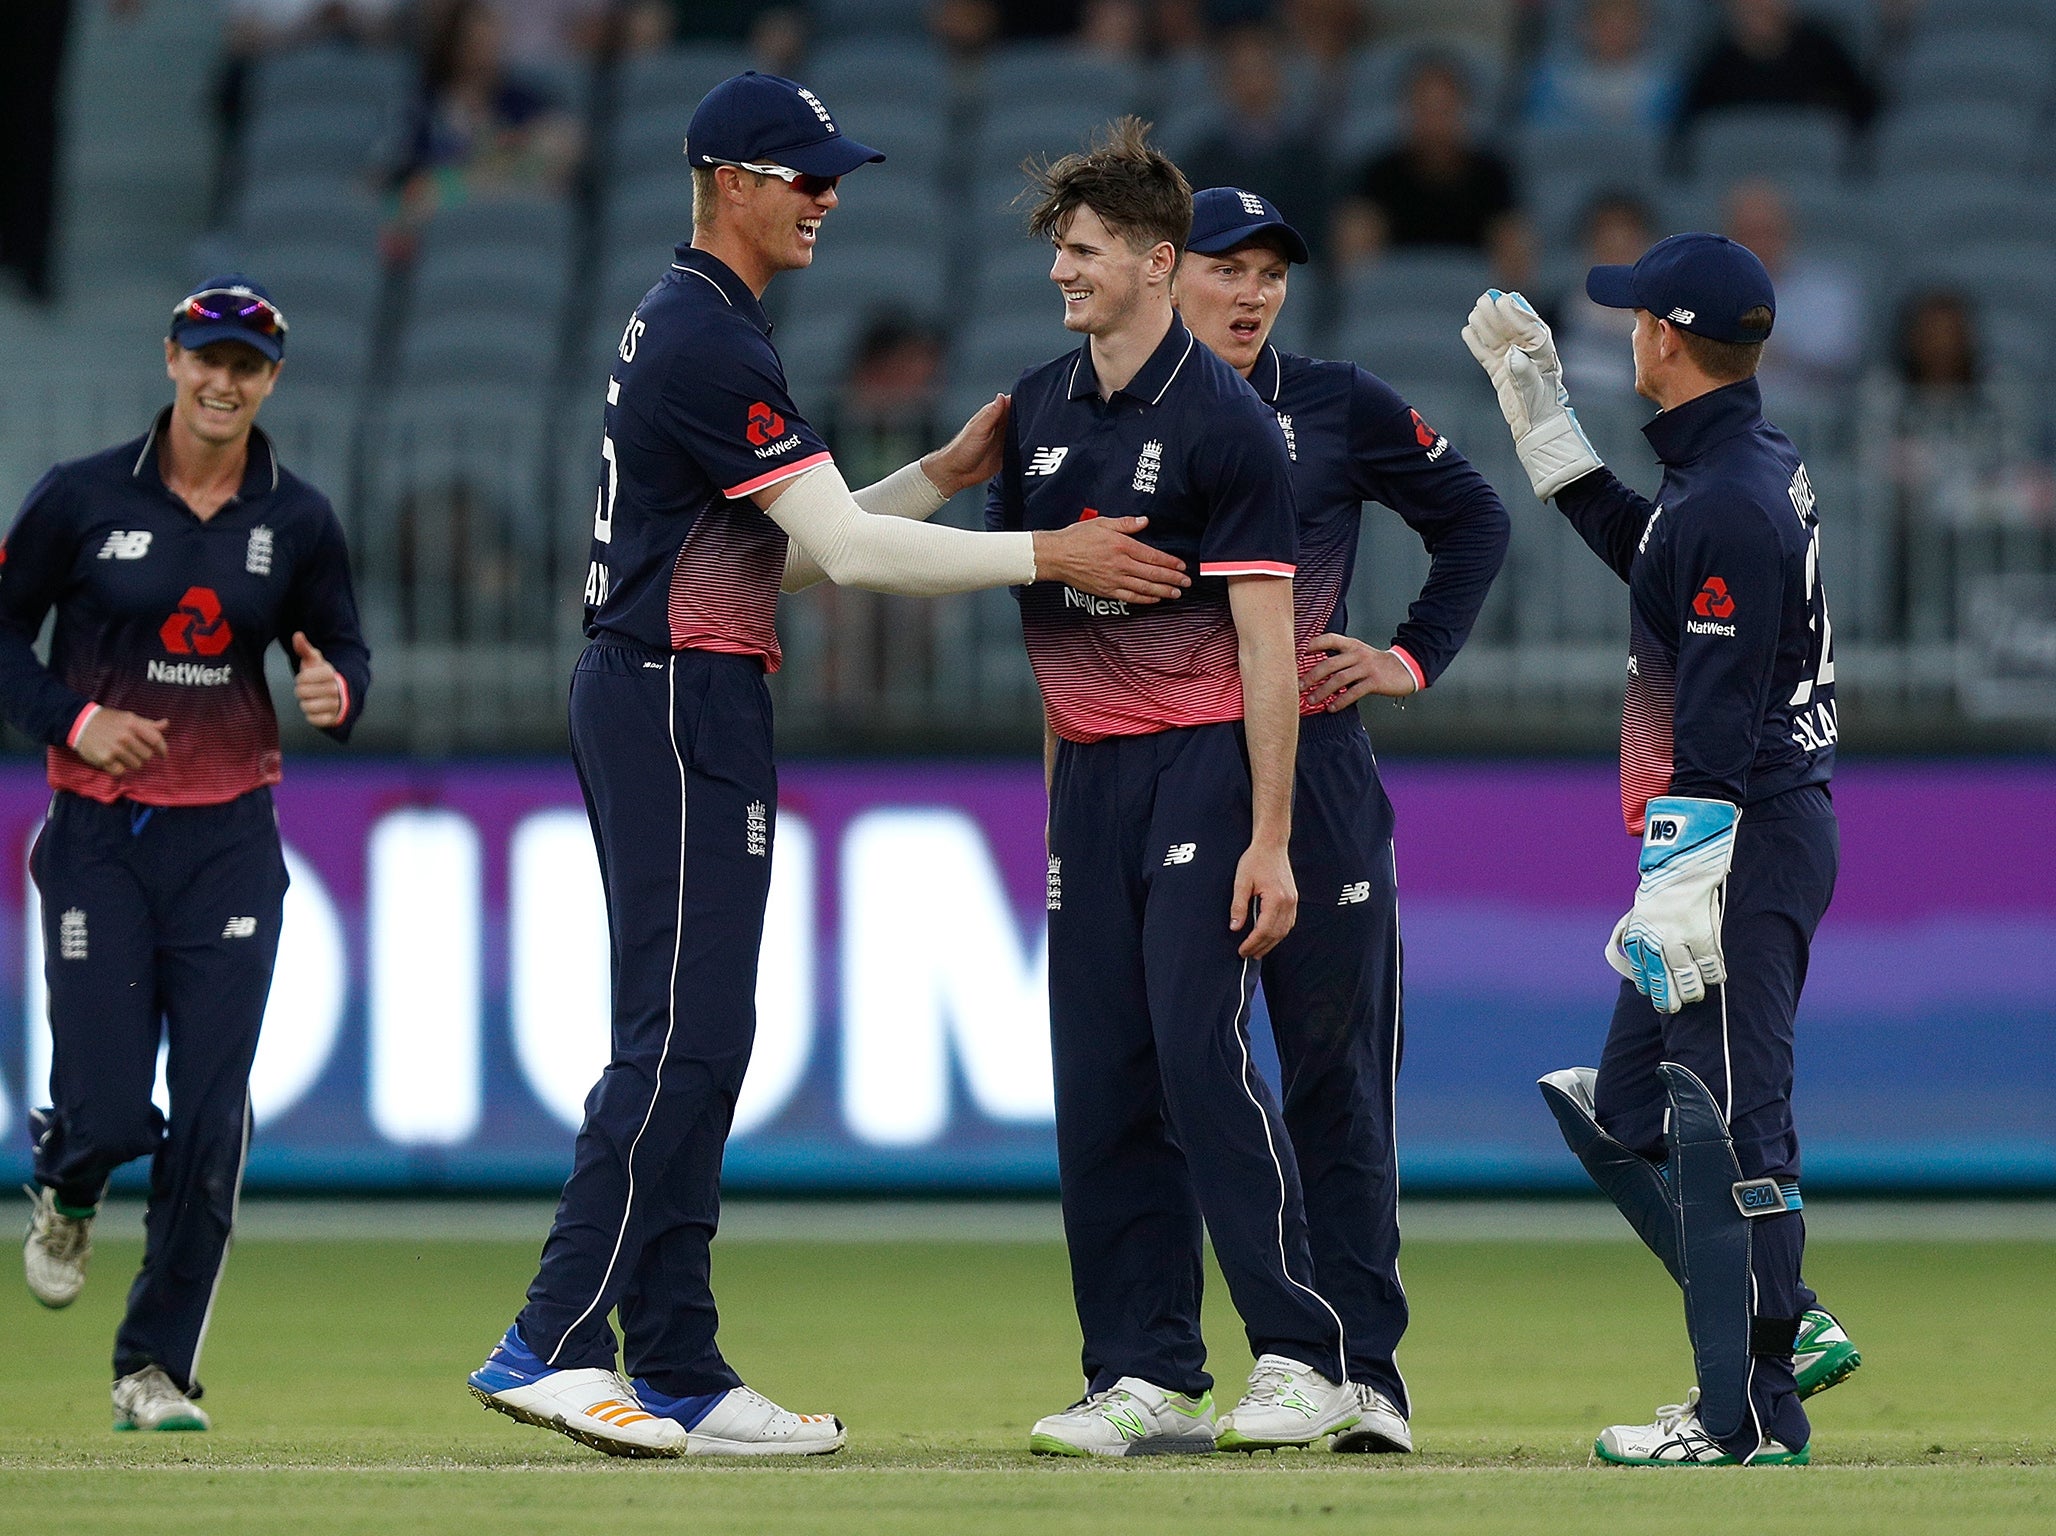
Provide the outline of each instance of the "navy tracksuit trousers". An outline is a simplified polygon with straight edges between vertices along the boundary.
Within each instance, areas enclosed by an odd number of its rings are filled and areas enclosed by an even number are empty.
[[[1721,934],[1728,981],[1673,1015],[1660,1015],[1631,983],[1623,982],[1598,1071],[1595,1097],[1598,1122],[1612,1137],[1656,1163],[1666,1160],[1666,1097],[1656,1068],[1664,1060],[1679,1062],[1700,1077],[1727,1119],[1742,1176],[1797,1183],[1802,1166],[1791,1106],[1794,1066],[1794,1023],[1814,933],[1830,901],[1838,869],[1839,833],[1828,791],[1809,785],[1745,810],[1738,826]],[[1757,1218],[1752,1224],[1753,1312],[1768,1319],[1798,1317],[1817,1301],[1800,1276],[1805,1232],[1802,1212]],[[1751,1380],[1751,1402],[1763,1434],[1797,1450],[1810,1439],[1809,1423],[1795,1392],[1791,1360],[1757,1358]],[[1756,1449],[1751,1427],[1727,1450],[1743,1455]]]
[[[1346,1327],[1348,1379],[1377,1388],[1406,1416],[1411,1404],[1393,1356],[1408,1323],[1408,1304],[1398,1271],[1397,1168],[1394,1120],[1397,1073],[1402,1052],[1401,954],[1393,846],[1394,819],[1361,718],[1353,710],[1302,717],[1299,741],[1291,857],[1300,903],[1296,928],[1262,961],[1262,984],[1281,1065],[1285,1121],[1299,1166],[1316,1283]]]
[[[219,805],[157,808],[56,793],[30,859],[40,895],[52,1039],[51,1108],[40,1116],[33,1175],[67,1207],[95,1206],[113,1169],[139,1156],[152,1158],[145,1256],[116,1339],[113,1370],[117,1378],[155,1363],[195,1398],[201,1345],[228,1248],[250,1130],[248,1085],[275,963],[287,879],[270,790],[261,788]],[[151,1101],[160,1044],[168,1042],[169,1123]]]
[[[669,1396],[697,1396],[741,1385],[716,1345],[717,1314],[709,1278],[709,1246],[718,1222],[721,1157],[754,1038],[757,965],[769,885],[777,793],[770,703],[761,666],[754,658],[696,651],[660,652],[597,641],[581,655],[570,689],[572,750],[598,848],[610,924],[613,970],[612,1059],[587,1099],[573,1167],[517,1327],[528,1347],[556,1368],[612,1368],[616,1350],[608,1315],[619,1307],[626,1370]]]
[[[1243,935],[1228,930],[1234,873],[1251,831],[1249,769],[1239,721],[1058,746],[1050,814],[1050,1003],[1062,1204],[1089,1392],[1132,1374],[1169,1390],[1198,1394],[1211,1386],[1199,1324],[1204,1224],[1255,1353],[1277,1352],[1337,1380],[1342,1376],[1342,1323],[1315,1287],[1296,1163],[1275,1102],[1252,1062],[1247,1029],[1259,964],[1236,954]]]

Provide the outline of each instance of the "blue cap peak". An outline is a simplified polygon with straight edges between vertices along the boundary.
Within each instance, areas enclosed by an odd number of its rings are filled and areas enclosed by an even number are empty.
[[[1730,237],[1704,232],[1676,234],[1658,242],[1632,265],[1595,266],[1588,273],[1586,289],[1593,302],[1611,308],[1644,309],[1692,333],[1727,342],[1761,342],[1770,335],[1770,325],[1754,328],[1743,325],[1742,317],[1754,308],[1765,308],[1775,319],[1775,298],[1771,279],[1757,255]]]

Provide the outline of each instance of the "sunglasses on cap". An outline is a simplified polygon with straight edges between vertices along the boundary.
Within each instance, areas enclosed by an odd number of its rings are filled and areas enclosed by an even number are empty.
[[[212,288],[191,295],[174,307],[172,325],[189,324],[228,323],[264,336],[282,336],[288,329],[287,322],[277,306],[265,299],[245,291]]]
[[[724,165],[765,176],[774,177],[794,187],[805,196],[818,197],[837,186],[841,176],[822,176],[798,171],[784,166],[768,163],[735,162],[722,160],[710,160],[713,165]]]

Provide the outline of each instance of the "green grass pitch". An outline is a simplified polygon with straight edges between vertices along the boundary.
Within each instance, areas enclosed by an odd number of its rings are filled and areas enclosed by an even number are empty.
[[[1422,1452],[1409,1460],[1306,1454],[1086,1464],[1028,1457],[1027,1425],[1076,1395],[1076,1338],[1061,1247],[1046,1243],[748,1241],[716,1250],[726,1349],[753,1383],[796,1410],[841,1412],[852,1429],[843,1455],[795,1464],[623,1463],[479,1410],[462,1381],[504,1327],[532,1270],[534,1242],[248,1241],[233,1256],[204,1362],[211,1435],[117,1436],[109,1431],[105,1360],[136,1245],[103,1243],[85,1299],[63,1314],[43,1314],[11,1276],[0,1289],[0,1529],[25,1532],[646,1532],[999,1533],[1083,1530],[1513,1532],[2056,1532],[2056,1244],[2032,1241],[1816,1243],[1808,1274],[1856,1334],[1868,1363],[1850,1382],[1815,1401],[1814,1466],[1805,1469],[1669,1471],[1588,1466],[1595,1429],[1677,1400],[1690,1378],[1676,1295],[1651,1258],[1630,1243],[1419,1241],[1405,1255],[1416,1323],[1403,1351]],[[1224,1405],[1232,1401],[1249,1356],[1216,1279],[1207,1320]]]

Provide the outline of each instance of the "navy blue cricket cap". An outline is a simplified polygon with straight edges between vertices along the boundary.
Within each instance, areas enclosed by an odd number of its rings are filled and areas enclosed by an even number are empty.
[[[233,273],[213,278],[198,286],[174,308],[167,336],[187,350],[198,350],[214,342],[232,341],[247,345],[275,363],[281,359],[287,330],[286,320],[267,290],[246,275]]]
[[[1740,242],[1718,234],[1697,232],[1673,235],[1655,244],[1634,265],[1597,265],[1588,272],[1586,291],[1594,302],[1610,308],[1644,309],[1692,333],[1725,342],[1762,342],[1771,328],[1745,329],[1740,318],[1758,305],[1776,314],[1772,282],[1760,259]]]
[[[789,79],[750,71],[727,79],[709,91],[696,108],[686,132],[685,153],[695,168],[721,164],[772,163],[806,174],[830,177],[845,175],[865,163],[884,161],[886,155],[843,135],[826,107],[813,92]]]
[[[1290,262],[1307,263],[1310,254],[1306,242],[1272,203],[1255,193],[1232,187],[1213,187],[1194,193],[1192,226],[1185,248],[1203,254],[1222,254],[1272,233]]]

